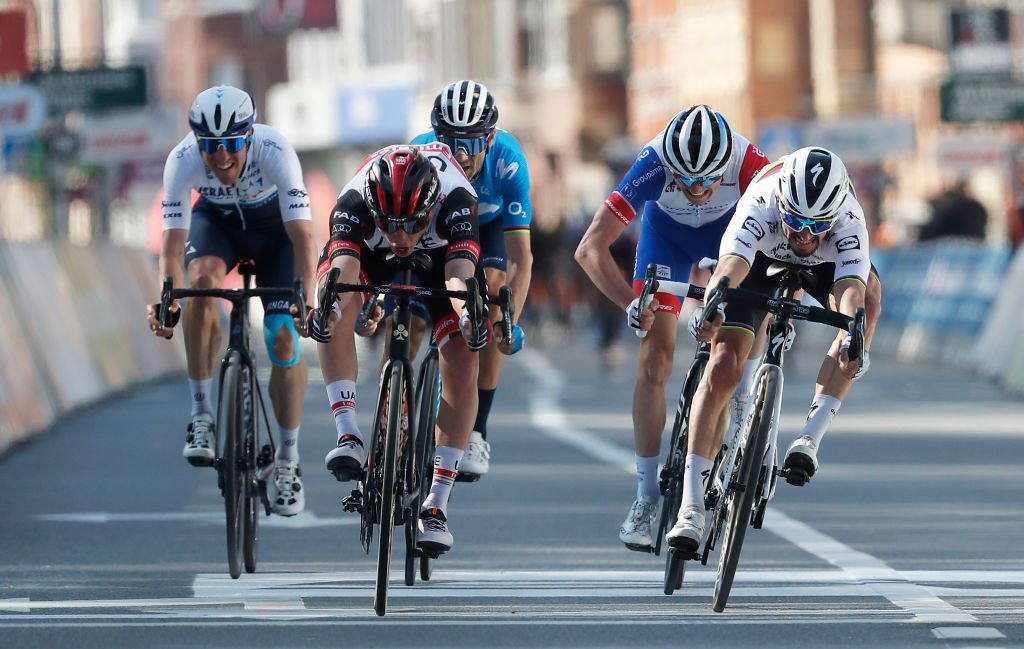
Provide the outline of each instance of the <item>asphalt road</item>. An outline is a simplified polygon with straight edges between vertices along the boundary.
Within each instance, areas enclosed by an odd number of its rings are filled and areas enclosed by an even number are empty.
[[[438,562],[431,583],[401,584],[402,549],[396,549],[389,614],[381,620],[372,611],[374,556],[361,552],[356,517],[339,508],[344,489],[322,467],[323,454],[333,445],[333,428],[318,369],[312,372],[301,444],[308,510],[299,517],[263,519],[259,572],[232,581],[226,574],[222,505],[212,470],[191,468],[180,456],[187,406],[184,380],[149,386],[72,415],[50,434],[0,460],[6,514],[0,527],[0,646],[5,647],[398,647],[642,647],[646,646],[1024,648],[1024,407],[985,382],[955,370],[900,364],[875,355],[871,371],[848,399],[823,447],[821,473],[804,489],[781,485],[762,530],[749,532],[730,606],[722,615],[710,611],[714,567],[689,566],[684,588],[671,597],[661,594],[663,558],[626,551],[616,533],[633,497],[630,409],[634,348],[629,340],[626,368],[607,376],[586,341],[566,338],[523,353],[509,363],[491,420],[492,472],[478,484],[457,484],[449,513],[456,547]],[[781,441],[787,445],[807,412],[819,347],[801,338],[788,366]],[[368,420],[376,382],[371,354],[365,354],[359,394],[361,417]],[[693,347],[678,351],[677,375],[685,368]]]

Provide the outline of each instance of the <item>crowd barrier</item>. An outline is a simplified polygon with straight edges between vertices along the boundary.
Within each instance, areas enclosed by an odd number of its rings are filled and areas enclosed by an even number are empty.
[[[132,385],[182,371],[184,358],[180,340],[164,345],[153,337],[144,320],[146,303],[153,300],[158,287],[155,261],[144,251],[105,245],[80,246],[48,242],[20,244],[0,242],[0,338],[5,342],[0,347],[0,453],[17,442],[48,428],[64,413]]]

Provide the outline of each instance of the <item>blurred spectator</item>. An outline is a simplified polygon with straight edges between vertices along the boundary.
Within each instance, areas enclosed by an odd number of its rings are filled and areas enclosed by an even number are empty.
[[[922,242],[947,237],[960,237],[984,240],[987,226],[987,212],[982,204],[967,193],[966,180],[960,179],[949,189],[928,201],[932,211],[930,219],[924,223],[919,231],[918,240]]]

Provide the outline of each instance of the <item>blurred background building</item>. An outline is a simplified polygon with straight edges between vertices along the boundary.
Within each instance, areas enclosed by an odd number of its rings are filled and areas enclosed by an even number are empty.
[[[538,229],[556,241],[578,234],[634,153],[684,105],[709,102],[772,157],[813,142],[833,149],[848,163],[880,246],[910,241],[953,187],[980,202],[988,218],[981,231],[992,245],[1020,242],[1024,161],[1021,144],[1024,3],[1012,0],[0,0],[0,140],[0,236],[8,240],[63,238],[82,243],[98,239],[151,247],[160,227],[153,214],[166,153],[186,133],[185,112],[196,92],[217,83],[237,85],[252,92],[263,120],[283,131],[300,153],[318,219],[325,220],[336,193],[368,152],[429,129],[429,109],[436,94],[448,81],[470,77],[486,83],[497,98],[503,127],[519,137],[528,153]]]

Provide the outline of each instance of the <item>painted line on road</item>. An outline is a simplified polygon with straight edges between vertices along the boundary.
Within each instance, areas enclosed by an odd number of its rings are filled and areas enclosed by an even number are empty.
[[[971,623],[978,621],[976,617],[961,610],[936,596],[923,587],[910,581],[876,557],[857,551],[835,539],[777,510],[770,510],[765,522],[766,528],[804,550],[836,566],[858,581],[863,581],[879,594],[898,607],[911,613],[915,621],[930,623],[940,622]],[[523,366],[533,376],[539,387],[531,391],[530,408],[535,426],[546,434],[569,444],[599,460],[621,468],[634,475],[633,453],[572,426],[559,401],[561,390],[565,383],[564,375],[542,355],[530,349],[525,349],[520,353],[525,354]]]
[[[224,525],[224,512],[151,512],[129,513],[93,512],[73,512],[34,515],[33,518],[40,521],[97,524],[104,524],[126,522],[194,522],[219,525]],[[306,510],[292,517],[273,516],[260,518],[260,526],[274,528],[309,528],[354,525],[359,524],[359,518],[355,516],[347,517],[319,517],[312,511]]]

